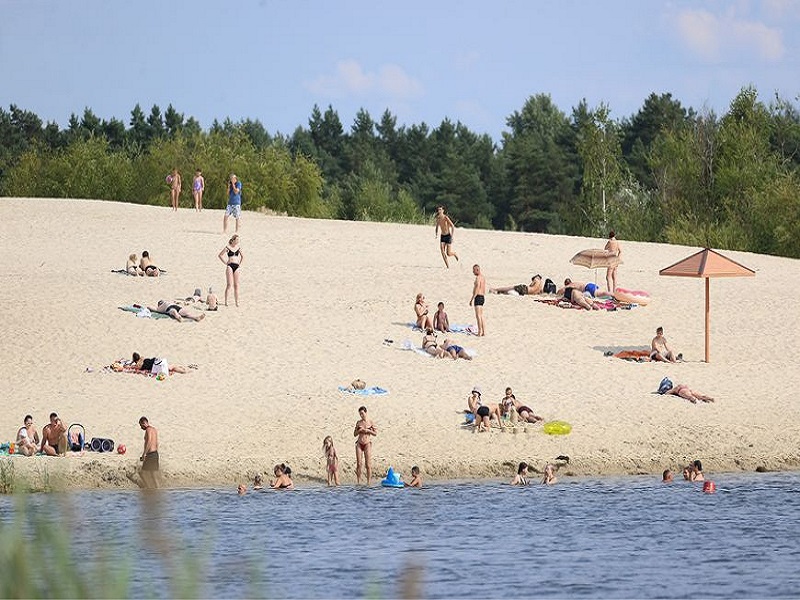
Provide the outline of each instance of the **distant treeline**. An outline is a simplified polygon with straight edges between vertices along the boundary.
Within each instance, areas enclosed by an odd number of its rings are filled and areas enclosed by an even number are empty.
[[[203,171],[207,184],[204,206],[220,208],[226,205],[225,180],[234,171],[244,183],[244,208],[264,208],[294,216],[424,223],[436,205],[443,204],[459,226],[604,237],[610,227],[623,239],[677,243],[800,257],[800,113],[795,105],[776,96],[768,105],[761,101],[754,87],[742,88],[723,116],[684,107],[669,94],[649,95],[636,115],[612,121],[608,105],[591,108],[582,100],[568,116],[556,107],[548,95],[534,95],[509,117],[500,143],[447,119],[433,129],[424,123],[398,127],[396,118],[387,109],[377,122],[362,108],[347,132],[331,105],[324,112],[314,106],[306,127],[299,126],[291,135],[269,133],[258,120],[214,122],[208,131],[170,106],[163,112],[155,105],[147,116],[136,104],[127,125],[116,118],[102,120],[86,107],[82,117],[73,114],[65,130],[13,105],[0,111],[0,194],[14,196],[95,198],[150,204],[168,204],[167,173],[177,166],[188,183],[196,167]],[[190,204],[188,185],[182,202]]]

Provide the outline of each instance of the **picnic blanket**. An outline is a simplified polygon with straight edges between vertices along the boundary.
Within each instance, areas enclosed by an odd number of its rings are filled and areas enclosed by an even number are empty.
[[[141,306],[131,305],[117,307],[121,310],[134,313],[138,317],[144,318],[163,319],[170,319],[170,316],[162,313],[154,313],[145,307]]]
[[[352,394],[362,396],[385,395],[389,393],[388,390],[377,386],[373,386],[362,389],[350,389],[344,386],[339,386],[338,389],[339,391]]]

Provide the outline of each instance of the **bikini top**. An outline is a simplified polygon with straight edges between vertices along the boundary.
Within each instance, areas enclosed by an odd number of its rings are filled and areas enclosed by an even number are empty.
[[[235,251],[231,250],[228,246],[227,251],[228,258],[229,257],[238,256],[240,253],[240,249],[238,249]]]

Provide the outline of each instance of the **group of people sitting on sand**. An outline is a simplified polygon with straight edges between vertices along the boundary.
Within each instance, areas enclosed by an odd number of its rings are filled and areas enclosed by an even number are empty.
[[[493,418],[497,423],[497,427],[503,428],[504,421],[514,425],[518,423],[538,423],[543,422],[543,418],[535,414],[532,409],[517,399],[511,387],[506,387],[504,397],[497,403],[483,401],[481,387],[474,386],[467,399],[467,422],[472,424],[477,432],[485,432],[490,430]]]
[[[415,324],[416,328],[424,331],[431,329],[442,332],[450,332],[450,327],[449,318],[445,310],[444,303],[440,301],[437,305],[437,311],[431,316],[429,307],[423,293],[418,293],[415,300],[414,310],[416,317]]]

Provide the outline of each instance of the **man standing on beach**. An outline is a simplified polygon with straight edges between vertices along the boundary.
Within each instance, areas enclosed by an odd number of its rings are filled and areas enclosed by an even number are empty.
[[[447,268],[449,268],[448,256],[454,256],[457,261],[459,260],[458,256],[452,250],[452,241],[455,227],[451,219],[445,212],[445,206],[437,206],[436,210],[435,225],[435,236],[439,235],[439,231],[441,231],[440,242],[440,248],[443,260]]]
[[[241,214],[241,204],[242,200],[241,196],[242,184],[235,174],[231,174],[228,182],[227,189],[229,198],[223,222],[223,233],[226,233],[228,220],[229,216],[233,216],[236,221],[235,231],[239,232],[239,222]]]
[[[54,411],[49,416],[50,423],[45,425],[42,431],[42,439],[40,451],[49,456],[65,456],[67,449],[66,427],[64,426],[62,421]]]
[[[477,336],[484,336],[485,334],[483,307],[485,301],[486,285],[485,279],[478,264],[473,265],[473,273],[475,276],[472,295],[469,305],[474,307],[477,323],[478,331]]]
[[[139,419],[139,424],[144,433],[144,445],[143,452],[140,458],[141,464],[140,474],[143,484],[146,489],[154,489],[158,487],[159,460],[158,447],[158,433],[156,428],[149,424],[147,417],[143,416]]]

